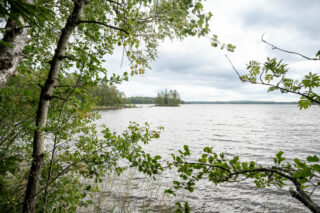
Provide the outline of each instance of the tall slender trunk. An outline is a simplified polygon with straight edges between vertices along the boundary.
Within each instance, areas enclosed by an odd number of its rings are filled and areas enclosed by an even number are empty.
[[[24,48],[28,41],[27,28],[18,25],[13,19],[9,18],[6,24],[5,29],[6,30],[2,40],[3,43],[0,44],[0,89],[4,86],[8,79],[10,77],[16,74],[16,70],[19,63],[22,58],[22,52]],[[20,15],[19,20],[22,26],[26,23]],[[25,0],[26,3],[32,3],[32,0]]]
[[[69,17],[65,26],[62,30],[55,53],[50,63],[51,64],[49,73],[46,81],[42,89],[37,112],[36,123],[37,130],[34,132],[33,149],[33,159],[31,167],[25,196],[23,204],[23,212],[27,212],[30,213],[35,211],[37,192],[38,187],[41,176],[41,172],[43,167],[44,151],[44,133],[43,129],[46,125],[48,112],[50,101],[52,97],[53,92],[58,80],[59,71],[61,66],[62,60],[65,55],[70,37],[72,33],[78,24],[80,17],[81,11],[84,5],[85,0],[74,0],[74,6],[73,11]]]

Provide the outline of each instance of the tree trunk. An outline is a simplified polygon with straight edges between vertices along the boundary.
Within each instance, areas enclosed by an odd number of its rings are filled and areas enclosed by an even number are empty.
[[[74,7],[72,13],[69,17],[65,26],[62,30],[60,38],[54,55],[50,63],[51,64],[49,73],[46,82],[41,90],[41,94],[38,106],[36,121],[36,125],[37,129],[34,133],[33,148],[33,159],[28,180],[27,188],[23,204],[23,212],[27,212],[29,213],[35,211],[37,192],[38,187],[41,176],[41,172],[43,167],[44,151],[44,133],[43,129],[46,125],[48,112],[50,101],[52,97],[53,92],[58,80],[59,71],[61,66],[62,60],[65,55],[70,37],[72,33],[78,24],[80,17],[81,11],[86,0],[79,0],[74,2]]]
[[[22,58],[22,52],[24,48],[28,41],[27,28],[20,26],[13,20],[9,18],[5,27],[6,32],[5,33],[2,40],[3,43],[0,44],[0,89],[4,86],[8,79],[10,77],[16,74],[16,69],[19,63]],[[23,18],[19,16],[19,21],[21,22],[21,26],[25,24]],[[24,1],[31,4],[33,2],[30,0],[26,0]]]

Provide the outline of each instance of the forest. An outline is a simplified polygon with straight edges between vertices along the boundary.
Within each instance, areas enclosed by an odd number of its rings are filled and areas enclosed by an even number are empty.
[[[127,103],[134,104],[155,104],[156,102],[156,98],[154,97],[146,97],[137,96],[133,97],[127,97],[126,99]]]
[[[128,103],[124,93],[119,91],[114,85],[110,86],[109,86],[106,84],[99,84],[91,89],[89,92],[91,94],[92,98],[96,99],[98,107],[99,106],[119,106]]]
[[[114,173],[120,176],[128,167],[155,179],[165,171],[176,172],[178,176],[164,192],[175,197],[181,189],[193,193],[196,189],[196,184],[205,181],[215,184],[226,183],[232,184],[245,180],[250,180],[259,188],[277,187],[286,189],[295,200],[312,212],[320,212],[320,205],[313,196],[320,186],[320,160],[317,151],[303,159],[291,155],[287,160],[284,152],[280,151],[271,160],[271,166],[252,161],[248,162],[242,161],[239,156],[229,156],[222,153],[217,153],[210,147],[204,147],[199,154],[186,145],[171,154],[172,159],[164,160],[160,155],[151,155],[143,147],[161,136],[164,127],[153,128],[148,123],[142,124],[131,122],[123,132],[115,132],[106,126],[98,128],[96,123],[101,115],[95,110],[98,105],[114,105],[137,101],[137,98],[125,98],[123,93],[117,90],[115,86],[134,76],[150,72],[152,61],[156,60],[160,44],[166,40],[182,40],[188,37],[207,38],[209,46],[218,47],[231,53],[235,50],[235,45],[222,43],[210,30],[209,22],[214,14],[205,10],[202,0],[163,1],[143,0],[104,0],[5,0],[0,2],[0,20],[2,24],[0,50],[0,212],[76,212],[83,208],[94,205],[94,194],[100,190],[95,183],[102,183],[107,174]],[[250,61],[246,68],[246,73],[242,74],[232,65],[239,80],[245,83],[263,85],[271,91],[296,94],[300,97],[298,105],[301,109],[307,109],[313,104],[320,105],[320,96],[318,92],[320,85],[320,76],[316,73],[307,73],[301,80],[288,77],[289,70],[282,60],[268,57],[264,62]],[[159,93],[154,102],[158,105],[180,105],[180,94],[175,90],[166,90]],[[109,58],[117,51],[121,51],[130,65],[122,74],[108,67]],[[193,209],[188,202],[176,202],[173,212],[189,212]],[[314,58],[306,58],[315,61],[320,60],[319,51]],[[153,102],[149,97],[142,100]],[[125,166],[118,162],[126,162]],[[191,156],[195,153],[201,156]]]
[[[126,97],[124,93],[118,90],[115,85],[110,86],[106,84],[100,84],[95,86],[88,92],[93,99],[96,100],[96,104],[99,106],[121,106],[125,107],[126,105],[143,104],[154,104],[158,106],[164,106],[162,105],[173,106],[178,106],[181,102],[179,93],[175,90],[165,90],[162,92],[158,93],[157,97],[143,97],[139,96],[131,97]]]

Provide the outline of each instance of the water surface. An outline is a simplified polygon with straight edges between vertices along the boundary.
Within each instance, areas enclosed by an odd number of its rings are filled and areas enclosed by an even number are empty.
[[[253,160],[265,165],[273,164],[272,158],[280,150],[284,151],[287,158],[291,159],[295,157],[302,158],[312,154],[320,154],[319,132],[320,120],[320,107],[314,106],[307,110],[299,110],[296,105],[247,105],[225,104],[221,105],[183,105],[179,107],[153,107],[144,104],[142,108],[135,108],[107,111],[100,111],[101,117],[97,124],[105,124],[112,130],[122,132],[128,125],[130,120],[142,124],[147,121],[152,127],[163,126],[164,130],[160,138],[144,148],[153,154],[160,154],[165,159],[170,158],[170,154],[182,148],[184,144],[188,144],[194,156],[198,157],[204,146],[214,147],[215,152],[224,152],[229,156],[239,155],[242,161]],[[193,193],[184,192],[175,198],[170,197],[166,199],[179,200],[187,200],[191,205],[193,212],[309,212],[306,208],[291,197],[286,189],[258,189],[249,181],[238,183],[226,183],[216,186],[206,181],[201,181]],[[126,174],[131,176],[129,189],[126,196],[132,200],[141,200],[150,199],[151,212],[157,211],[156,207],[152,208],[152,203],[158,205],[160,199],[159,194],[146,197],[149,189],[145,188],[147,178],[136,173],[136,178],[132,178],[132,174]],[[171,173],[166,173],[153,185],[160,186],[160,191],[171,184],[173,177]],[[122,182],[128,180],[125,174],[112,182],[122,186],[127,183]],[[315,199],[320,201],[318,193]],[[113,194],[109,190],[108,195]]]

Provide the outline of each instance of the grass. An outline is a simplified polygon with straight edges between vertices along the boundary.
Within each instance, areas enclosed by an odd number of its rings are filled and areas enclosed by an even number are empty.
[[[164,193],[164,189],[171,188],[171,181],[164,183],[164,179],[159,178],[160,179],[155,180],[138,172],[135,168],[129,169],[119,176],[113,173],[106,176],[102,183],[97,183],[92,188],[99,187],[98,191],[92,191],[91,196],[92,194],[93,205],[78,210],[79,213],[89,212],[132,213],[138,212],[147,213],[151,213],[155,212],[160,213],[173,213],[176,209],[175,202],[179,201],[183,202],[187,200],[191,201],[189,196],[199,196],[183,190],[177,193],[177,197],[173,197],[170,195]],[[238,203],[238,208],[239,212],[257,211],[258,212],[270,212],[270,204],[266,202],[260,206],[260,204],[254,211],[251,206],[247,206],[247,203]],[[192,200],[189,204],[192,209],[196,208],[196,212],[210,212],[210,207],[209,203],[204,202],[196,207]],[[220,188],[214,188],[218,186],[209,184],[212,186],[207,185],[206,187],[210,187],[211,191],[203,191],[200,197],[207,197],[216,192],[222,189]],[[217,197],[217,200],[210,202],[219,202],[222,207],[228,205],[228,200],[225,200],[224,197]],[[289,205],[287,209],[283,209],[283,212],[290,212],[291,208]],[[86,182],[93,184],[94,181],[92,179]]]
[[[160,186],[157,181],[136,171],[133,169],[129,169],[119,176],[112,174],[107,175],[102,183],[94,183],[97,185],[92,188],[99,188],[99,191],[93,191],[92,194],[93,205],[89,206],[86,208],[82,208],[77,212],[118,212],[125,213],[138,212],[149,213],[153,212],[166,213],[175,212],[175,203],[169,195],[164,193],[164,189],[169,186]]]

